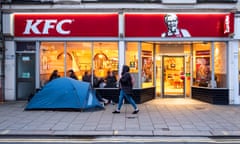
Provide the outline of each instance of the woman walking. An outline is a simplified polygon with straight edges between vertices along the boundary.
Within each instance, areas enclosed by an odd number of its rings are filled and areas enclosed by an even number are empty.
[[[126,98],[129,103],[133,106],[134,110],[132,114],[136,114],[140,111],[139,110],[135,102],[132,98],[133,94],[133,79],[130,73],[129,72],[130,69],[129,66],[125,65],[122,68],[121,77],[119,81],[120,85],[120,92],[118,106],[116,110],[111,113],[117,114],[120,113],[120,110],[123,103],[124,98]]]

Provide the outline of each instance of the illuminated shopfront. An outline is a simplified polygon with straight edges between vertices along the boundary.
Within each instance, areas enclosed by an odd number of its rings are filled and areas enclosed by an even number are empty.
[[[165,17],[165,14],[130,14],[125,14],[125,35],[128,39],[137,37],[144,40],[139,44],[142,49],[140,52],[143,57],[144,53],[143,47],[153,48],[152,49],[154,57],[152,58],[153,62],[154,78],[153,84],[156,88],[156,95],[163,97],[191,97],[213,103],[228,103],[227,74],[227,42],[225,39],[229,37],[229,35],[233,33],[233,15],[229,13],[205,14],[177,14],[179,27],[190,33],[186,37],[182,34],[174,35],[170,37],[163,37],[159,39],[159,36],[163,36],[167,28],[164,21]],[[219,97],[223,98],[216,102],[214,101],[215,96],[211,96],[203,98],[198,98],[198,93],[201,95],[208,95],[207,93],[210,89],[218,95],[225,95]],[[143,59],[141,59],[141,71],[144,72]],[[147,36],[154,40],[145,40]],[[142,78],[142,84],[144,88],[144,78]],[[190,40],[195,38],[199,40]],[[217,38],[221,40],[212,40]],[[206,38],[208,40],[200,40]]]
[[[16,13],[14,16],[14,35],[16,38],[16,54],[20,56],[20,62],[22,59],[23,64],[29,61],[25,54],[34,53],[36,62],[35,71],[30,72],[30,74],[26,71],[20,71],[16,79],[23,80],[22,82],[26,82],[36,74],[33,82],[35,86],[34,89],[43,87],[48,81],[49,76],[53,70],[57,69],[62,77],[67,76],[68,69],[74,69],[80,81],[85,71],[94,72],[97,77],[106,77],[107,71],[113,71],[118,78],[123,64],[129,65],[136,81],[133,89],[138,90],[150,89],[155,92],[150,94],[151,95],[142,102],[158,97],[166,98],[171,97],[192,98],[192,88],[219,89],[228,91],[227,76],[228,66],[227,62],[228,44],[229,36],[234,32],[233,25],[233,13],[181,13],[177,14],[179,27],[183,29],[179,34],[169,37],[170,33],[164,33],[168,30],[164,21],[166,13],[126,13],[80,14],[47,14],[41,13],[37,14],[26,14]],[[27,93],[17,94],[17,99],[27,99]],[[27,48],[27,43],[31,43],[34,48],[29,50]],[[185,38],[186,29],[189,33]],[[16,71],[22,68],[17,66]],[[18,89],[23,89],[21,85]],[[149,95],[147,92],[143,96]],[[21,44],[25,42],[25,46]]]

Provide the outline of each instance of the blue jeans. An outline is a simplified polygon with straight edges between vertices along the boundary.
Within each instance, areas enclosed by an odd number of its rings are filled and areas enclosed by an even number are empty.
[[[122,90],[120,90],[119,100],[118,104],[118,108],[119,112],[122,106],[124,97],[126,98],[129,103],[133,106],[134,110],[138,109],[137,108],[137,106],[135,102],[132,98],[132,97],[128,95]]]

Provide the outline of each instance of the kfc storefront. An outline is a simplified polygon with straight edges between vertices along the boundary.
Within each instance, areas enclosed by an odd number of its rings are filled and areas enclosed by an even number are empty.
[[[238,103],[238,99],[231,87],[235,82],[229,75],[235,74],[234,67],[231,63],[233,59],[234,49],[238,46],[231,36],[234,32],[234,13],[176,13],[174,14],[158,13],[78,13],[71,14],[55,13],[51,14],[41,13],[32,14],[24,13],[14,13],[9,16],[9,24],[14,23],[9,29],[14,37],[12,41],[7,41],[6,62],[6,73],[10,73],[5,78],[6,87],[5,90],[6,100],[26,100],[29,95],[46,84],[52,71],[59,70],[61,77],[66,77],[68,69],[74,69],[80,81],[85,71],[93,73],[100,78],[105,78],[108,71],[113,71],[117,78],[121,72],[121,67],[125,64],[129,65],[136,80],[134,88],[135,92],[135,99],[138,104],[158,97],[165,98],[192,98],[216,104],[227,104]],[[96,88],[108,97],[108,95],[115,93],[116,100],[118,96],[118,88]]]

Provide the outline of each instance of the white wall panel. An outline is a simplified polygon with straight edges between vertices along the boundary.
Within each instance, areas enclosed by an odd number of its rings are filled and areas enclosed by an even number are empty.
[[[235,15],[234,24],[234,38],[236,39],[240,39],[240,15],[238,14]]]
[[[228,44],[228,59],[229,57],[228,64],[228,74],[229,92],[229,104],[238,104],[240,103],[239,98],[238,91],[239,93],[239,89],[238,72],[238,41],[230,41]]]
[[[15,86],[16,86],[15,66],[15,53],[14,42],[12,41],[6,41],[5,44],[6,48],[5,55],[6,56],[5,63],[5,100],[16,100],[16,91]]]
[[[13,25],[14,27],[13,22],[13,15],[11,14],[3,14],[2,21],[3,19],[3,33],[4,35],[8,35],[13,36],[14,35],[13,30]]]

